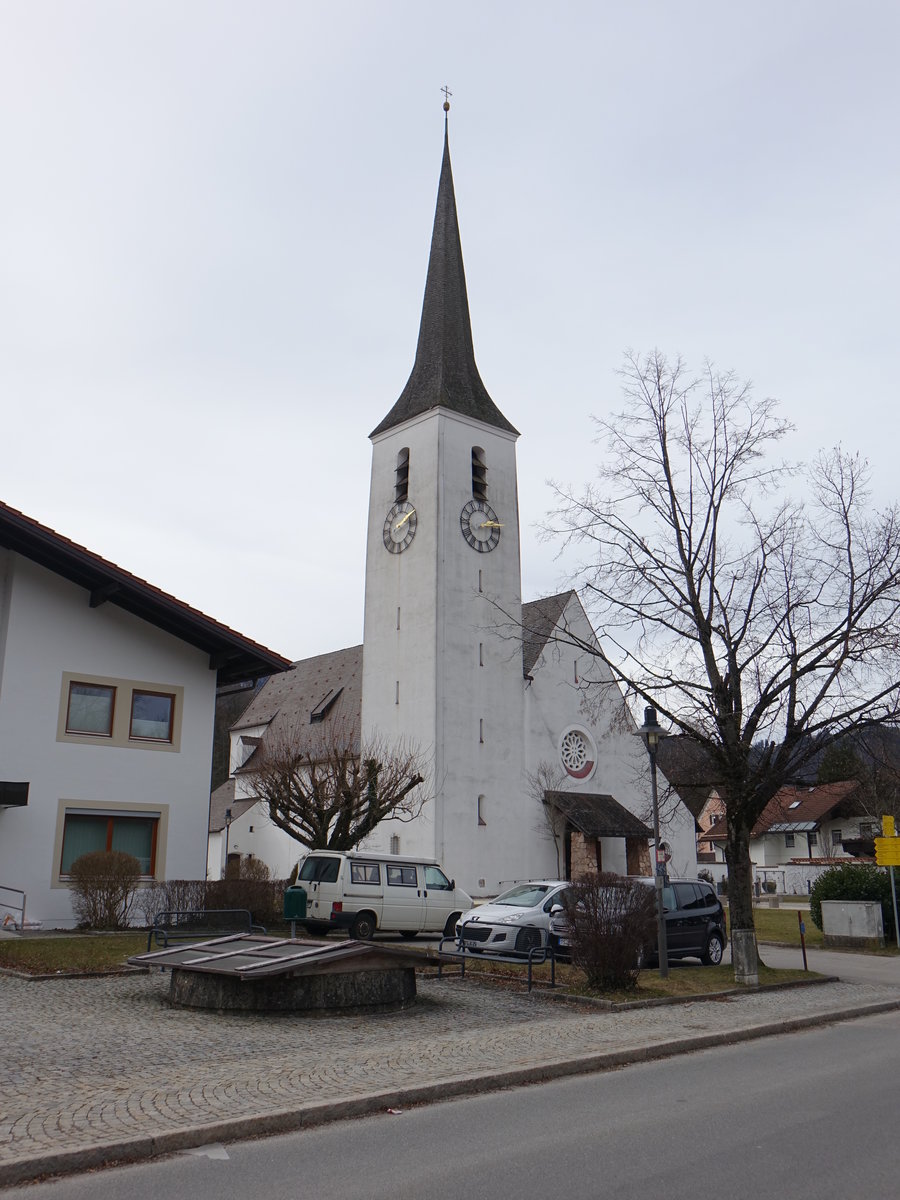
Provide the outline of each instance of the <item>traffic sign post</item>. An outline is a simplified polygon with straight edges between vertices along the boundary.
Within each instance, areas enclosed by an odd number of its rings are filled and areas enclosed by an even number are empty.
[[[900,948],[900,924],[898,920],[897,900],[894,867],[900,865],[900,837],[895,836],[895,821],[893,816],[886,815],[882,816],[882,826],[883,836],[875,838],[876,864],[888,867],[890,872],[893,912],[896,939],[898,948]]]

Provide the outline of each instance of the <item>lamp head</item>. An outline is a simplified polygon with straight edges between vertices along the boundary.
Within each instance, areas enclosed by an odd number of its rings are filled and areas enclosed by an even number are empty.
[[[651,753],[655,751],[661,739],[667,735],[658,722],[656,710],[654,706],[646,706],[644,713],[644,723],[637,732],[644,742],[646,747]]]

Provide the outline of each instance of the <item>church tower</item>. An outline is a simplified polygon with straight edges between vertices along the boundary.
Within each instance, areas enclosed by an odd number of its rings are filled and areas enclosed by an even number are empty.
[[[516,861],[515,843],[533,841],[533,829],[516,830],[515,811],[523,812],[523,688],[520,551],[515,446],[518,433],[489,397],[475,361],[445,117],[443,156],[415,363],[399,399],[371,434],[373,452],[368,521],[361,722],[364,741],[373,735],[390,744],[414,743],[430,763],[430,798],[422,817],[412,823],[384,822],[372,840],[373,848],[437,857],[465,889],[477,895],[503,862]]]

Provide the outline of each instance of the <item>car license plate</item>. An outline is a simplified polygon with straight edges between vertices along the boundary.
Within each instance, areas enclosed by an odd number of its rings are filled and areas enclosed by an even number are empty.
[[[471,939],[464,939],[462,944],[464,948],[471,948],[475,949],[480,947],[481,943],[475,940]]]

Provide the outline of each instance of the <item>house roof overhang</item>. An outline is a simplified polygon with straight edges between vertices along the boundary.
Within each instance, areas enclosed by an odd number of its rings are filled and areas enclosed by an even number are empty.
[[[91,608],[109,602],[209,655],[209,667],[217,671],[219,685],[279,673],[291,665],[289,660],[207,616],[203,613],[5,504],[0,501],[0,546],[19,554],[86,590]]]

